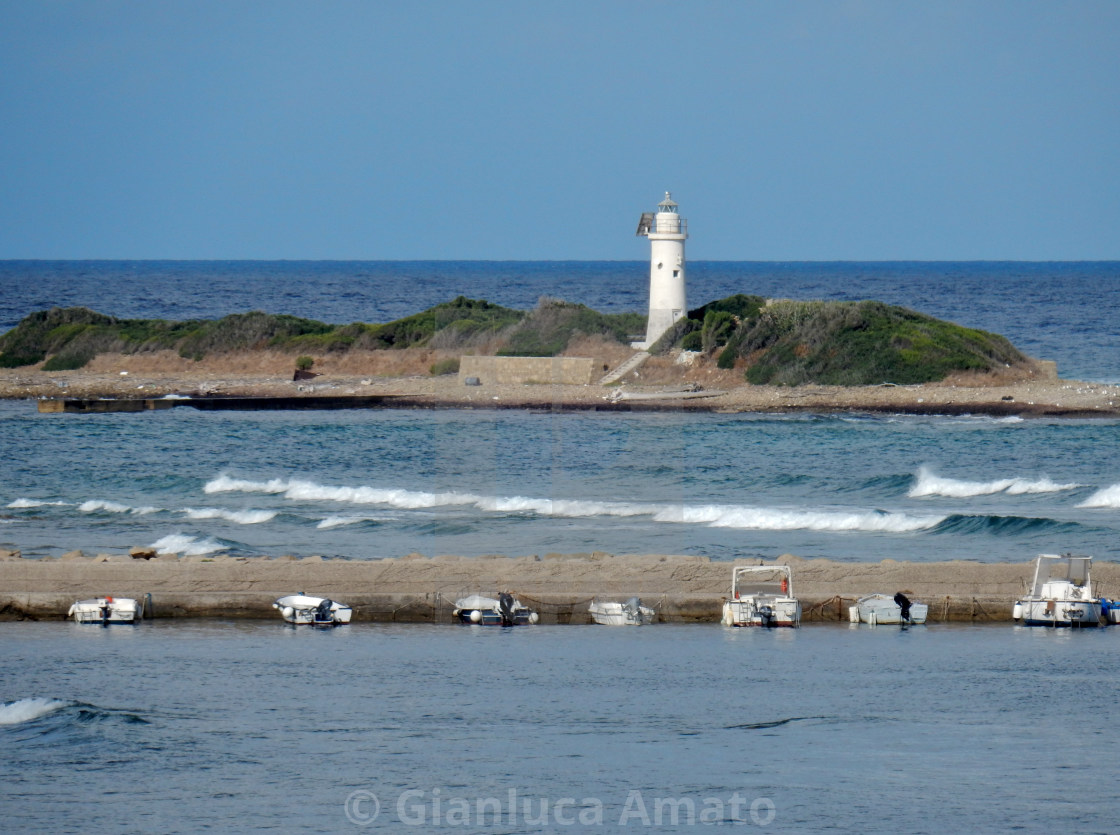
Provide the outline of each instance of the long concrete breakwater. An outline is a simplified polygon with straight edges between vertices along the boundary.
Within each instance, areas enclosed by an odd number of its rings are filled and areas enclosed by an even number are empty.
[[[342,600],[354,609],[354,621],[385,622],[451,623],[455,599],[476,592],[492,595],[507,589],[541,614],[541,623],[589,624],[588,606],[595,598],[621,600],[635,595],[657,611],[659,623],[717,623],[729,590],[732,564],[760,564],[761,560],[713,561],[703,557],[675,555],[560,554],[470,557],[410,555],[394,559],[367,560],[279,557],[85,555],[74,551],[60,559],[24,559],[14,552],[0,559],[0,619],[63,619],[74,600],[110,595],[149,601],[148,617],[277,618],[272,602],[285,594],[300,592]],[[848,607],[864,594],[904,592],[913,600],[928,603],[930,622],[1011,622],[1011,607],[1033,575],[1033,559],[1021,563],[909,562],[849,563],[784,555],[762,564],[786,563],[793,567],[794,594],[801,600],[805,622],[845,621]],[[1098,561],[1094,566],[1094,595],[1120,598],[1120,564]]]

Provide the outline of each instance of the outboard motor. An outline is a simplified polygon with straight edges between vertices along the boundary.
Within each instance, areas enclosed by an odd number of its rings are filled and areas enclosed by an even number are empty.
[[[900,622],[911,623],[911,618],[910,613],[911,601],[901,592],[897,592],[894,597],[894,601],[900,608]]]
[[[632,619],[640,621],[640,613],[641,603],[639,598],[635,596],[626,601],[622,606],[623,611]]]
[[[317,623],[328,623],[332,622],[333,618],[331,611],[332,601],[329,599],[323,599],[316,608],[314,618]]]
[[[499,612],[501,619],[502,626],[510,626],[515,625],[514,598],[507,592],[502,592],[499,596]]]
[[[772,607],[768,605],[764,605],[758,608],[758,613],[763,627],[773,627],[775,623],[774,613]]]

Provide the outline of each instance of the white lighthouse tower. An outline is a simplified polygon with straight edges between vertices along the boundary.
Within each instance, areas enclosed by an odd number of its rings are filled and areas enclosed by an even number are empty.
[[[677,205],[666,191],[664,200],[659,204],[657,213],[642,213],[636,235],[648,237],[651,245],[649,313],[645,340],[641,343],[633,343],[632,347],[644,350],[649,348],[676,322],[687,315],[684,248],[687,237],[687,222],[679,216]]]

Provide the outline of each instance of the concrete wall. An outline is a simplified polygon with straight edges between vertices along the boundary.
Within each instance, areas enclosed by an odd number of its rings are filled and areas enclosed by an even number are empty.
[[[151,595],[150,608],[145,614],[145,620],[197,617],[231,619],[260,619],[283,623],[271,603],[283,592],[156,592]],[[388,623],[392,622],[455,623],[452,613],[457,595],[434,593],[353,593],[339,596],[353,608],[353,622]],[[929,622],[1012,623],[1012,597],[989,596],[946,597],[929,600]],[[642,602],[657,612],[656,623],[719,623],[725,594],[676,594],[642,595]],[[70,605],[81,596],[70,593],[0,593],[0,621],[31,620],[64,621]],[[540,615],[541,624],[591,624],[588,606],[594,595],[557,593],[518,594],[518,599]],[[848,623],[848,607],[856,603],[856,597],[808,598],[799,595],[803,608],[802,623],[831,622]],[[144,601],[145,595],[125,589],[136,601]],[[632,595],[613,595],[621,600]]]
[[[587,385],[592,382],[594,360],[590,358],[564,357],[507,357],[485,356],[461,356],[459,375],[461,381],[469,377],[478,378],[483,385],[501,383],[522,383]]]

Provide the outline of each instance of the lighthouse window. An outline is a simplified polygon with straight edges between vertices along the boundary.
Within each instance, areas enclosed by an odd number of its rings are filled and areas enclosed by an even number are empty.
[[[673,272],[673,277],[675,278],[679,277],[680,270],[674,269]]]

